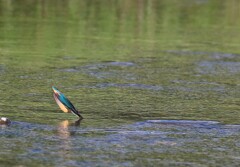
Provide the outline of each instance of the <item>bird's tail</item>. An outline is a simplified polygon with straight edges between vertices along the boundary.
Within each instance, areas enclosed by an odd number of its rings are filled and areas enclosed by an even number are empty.
[[[80,118],[78,119],[83,119],[83,118],[80,113],[79,111],[75,110],[74,113]]]
[[[77,114],[79,117],[79,119],[83,119],[83,118],[78,112]]]

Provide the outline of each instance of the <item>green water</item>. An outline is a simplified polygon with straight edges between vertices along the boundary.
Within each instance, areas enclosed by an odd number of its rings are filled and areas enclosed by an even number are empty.
[[[161,125],[150,124],[148,129],[143,128],[144,134],[153,131],[159,132],[155,136],[149,136],[149,140],[140,140],[147,137],[141,133],[132,137],[123,127],[131,128],[130,132],[138,131],[140,127],[132,125],[150,120],[190,120],[217,121],[223,124],[239,124],[240,114],[239,110],[240,58],[240,20],[240,3],[236,0],[132,0],[60,0],[38,0],[34,1],[28,0],[17,1],[11,0],[0,0],[0,116],[8,117],[14,123],[9,127],[0,127],[0,165],[7,166],[21,165],[26,166],[76,166],[80,165],[89,166],[155,166],[159,165],[186,166],[236,165],[239,161],[240,151],[238,147],[239,128],[228,128],[226,133],[220,125],[216,129],[225,132],[223,136],[214,133],[208,136],[206,131],[201,133],[198,141],[197,134],[199,126],[190,126],[186,134],[194,132],[194,137],[187,138],[183,145],[184,129],[180,136],[174,135],[174,131],[182,131],[184,125],[180,124],[166,132]],[[60,111],[52,96],[52,84],[62,91],[82,113],[84,119],[79,126],[72,125],[77,118],[73,115],[64,113]],[[118,138],[123,133],[132,140],[124,140],[129,144],[123,144]],[[162,131],[169,133],[169,138],[166,139],[160,135]],[[101,146],[113,139],[117,142],[109,145]],[[218,155],[217,150],[223,151],[226,155]],[[51,154],[60,150],[65,150],[60,154]],[[60,147],[58,143],[63,143],[66,148]],[[118,157],[119,153],[127,155]],[[140,142],[134,144],[134,139]]]

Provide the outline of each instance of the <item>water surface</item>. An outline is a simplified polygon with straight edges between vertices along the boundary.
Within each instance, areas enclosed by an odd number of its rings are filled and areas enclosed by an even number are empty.
[[[234,0],[225,1],[221,0],[160,0],[100,0],[43,1],[45,0],[28,1],[0,0],[0,115],[10,118],[13,122],[10,126],[0,126],[0,164],[6,166],[78,166],[199,166],[236,166],[239,162],[239,101],[240,69],[239,2]],[[53,84],[68,97],[85,118],[78,127],[74,125],[75,116],[61,112],[53,100],[51,89]]]
[[[91,128],[81,127],[81,125],[65,120],[54,126],[21,122],[13,122],[10,127],[1,127],[2,144],[0,148],[6,152],[1,152],[1,159],[4,165],[15,165],[10,159],[18,160],[18,164],[27,166],[31,165],[68,166],[153,166],[170,166],[201,166],[210,165],[215,166],[219,164],[227,166],[234,166],[240,163],[238,151],[239,141],[238,142],[240,127],[239,125],[224,125],[214,121],[167,120],[149,120],[115,127]],[[14,159],[8,156],[10,152]]]

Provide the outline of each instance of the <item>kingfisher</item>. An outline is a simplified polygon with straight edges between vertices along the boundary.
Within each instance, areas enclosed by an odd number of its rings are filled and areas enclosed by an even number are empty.
[[[83,118],[80,114],[78,110],[76,110],[76,109],[67,97],[56,88],[57,87],[52,86],[53,94],[53,96],[56,102],[62,111],[66,113],[70,113],[70,112],[74,114],[80,118],[78,119],[83,119]]]

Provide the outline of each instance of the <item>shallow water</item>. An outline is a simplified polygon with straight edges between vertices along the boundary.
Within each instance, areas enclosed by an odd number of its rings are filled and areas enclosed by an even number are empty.
[[[127,166],[148,165],[195,166],[201,166],[210,165],[214,166],[218,164],[233,166],[240,163],[238,147],[240,143],[237,139],[240,137],[239,133],[240,129],[240,125],[224,125],[214,121],[167,120],[149,120],[126,125],[118,126],[114,128],[109,127],[99,128],[86,128],[72,122],[66,120],[59,123],[58,126],[54,126],[21,122],[14,122],[8,127],[1,127],[2,144],[0,148],[5,151],[1,153],[1,160],[4,161],[3,165],[8,165],[15,164],[8,155],[10,151],[13,157],[18,160],[18,165],[22,165],[27,166],[36,164],[59,166],[80,166],[84,165],[89,166]]]
[[[239,128],[240,66],[239,31],[240,23],[239,2],[234,0],[225,1],[221,0],[186,0],[182,1],[156,0],[120,0],[95,0],[81,1],[77,0],[47,1],[41,0],[27,1],[0,0],[0,116],[8,117],[13,123],[9,126],[0,126],[0,166],[133,166],[237,166],[239,162]],[[51,88],[52,84],[62,91],[82,113],[84,119],[78,126],[74,122],[75,116],[61,112],[54,101]]]

